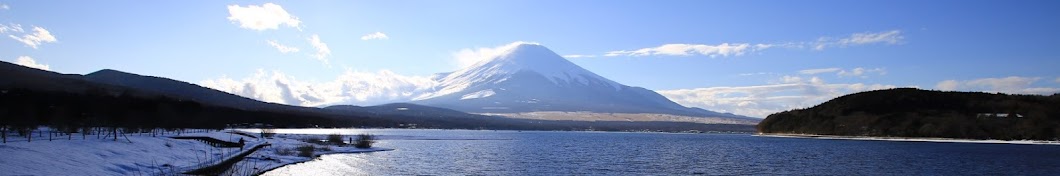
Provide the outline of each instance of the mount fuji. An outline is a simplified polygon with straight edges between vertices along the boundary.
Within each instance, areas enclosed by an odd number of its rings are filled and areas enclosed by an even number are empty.
[[[685,107],[678,104],[653,91],[643,88],[624,85],[600,76],[573,63],[541,45],[528,43],[519,43],[502,48],[503,52],[494,57],[477,62],[471,66],[454,72],[437,74],[431,78],[439,83],[412,100],[413,103],[446,108],[475,113],[519,113],[548,111],[553,112],[629,113],[664,114],[686,116],[723,118],[758,121],[758,119],[726,113],[720,113],[702,109]]]

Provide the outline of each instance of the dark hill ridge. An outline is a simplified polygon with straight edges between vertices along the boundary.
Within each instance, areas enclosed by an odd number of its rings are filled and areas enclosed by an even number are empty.
[[[208,105],[233,108],[243,110],[294,113],[321,114],[338,118],[357,118],[368,117],[383,118],[366,113],[337,112],[314,107],[309,107],[295,106],[265,102],[260,101],[201,86],[194,84],[162,77],[148,76],[108,69],[105,69],[82,76],[81,79],[97,83],[119,87],[125,87],[149,94],[168,97],[180,100],[189,100]]]
[[[0,62],[0,75],[4,75],[0,81],[0,88],[11,88],[22,87],[33,88],[36,90],[75,93],[84,93],[92,89],[101,89],[119,91],[125,91],[129,89],[117,86],[103,85],[80,79],[81,75],[71,74],[61,74],[49,71],[27,67],[5,62]]]
[[[293,108],[283,105],[267,103],[221,91],[216,90],[185,82],[166,78],[141,75],[108,69],[104,69],[83,76],[83,79],[94,82],[133,88],[179,99],[191,100],[207,104],[230,107],[247,110],[274,109],[288,109]]]
[[[994,94],[977,92],[948,92],[924,90],[909,88],[869,91],[842,96],[810,108],[793,110],[772,114],[756,126],[760,133],[785,133],[858,136],[927,137],[962,138],[968,139],[1041,140],[1056,140],[1060,133],[1060,93],[1051,96]]]
[[[395,111],[388,106],[397,106],[396,104],[364,107],[343,105],[324,108],[294,106],[264,102],[185,82],[159,77],[141,75],[108,69],[104,69],[84,76],[85,80],[117,86],[122,86],[179,99],[190,100],[210,105],[236,108],[246,110],[264,110],[276,112],[295,112],[328,114],[341,117],[350,116],[380,118],[399,119],[399,115],[404,118],[411,118],[424,116],[429,117],[439,116],[435,113],[443,113],[449,118],[476,116],[474,115],[452,110],[417,105],[404,111]]]
[[[0,126],[18,129],[34,129],[38,126],[47,125],[57,128],[104,127],[139,128],[145,129],[158,128],[223,128],[226,124],[247,123],[265,123],[283,127],[299,127],[322,126],[340,127],[357,126],[391,126],[399,123],[388,119],[368,118],[354,114],[339,116],[322,111],[302,112],[271,110],[249,110],[197,101],[166,90],[161,91],[96,81],[101,79],[106,80],[119,80],[131,82],[144,82],[166,86],[182,85],[186,88],[209,89],[163,78],[148,77],[108,70],[97,72],[94,78],[73,74],[63,74],[25,67],[5,62],[0,63],[0,93]]]

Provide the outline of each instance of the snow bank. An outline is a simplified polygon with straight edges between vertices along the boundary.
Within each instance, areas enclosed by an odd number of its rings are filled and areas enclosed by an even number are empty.
[[[0,151],[3,155],[0,161],[0,168],[5,174],[18,175],[145,175],[193,165],[199,162],[204,162],[238,152],[239,148],[215,148],[198,141],[173,139],[166,137],[151,137],[146,133],[144,137],[137,134],[128,134],[128,140],[122,137],[115,141],[111,139],[96,139],[96,135],[91,135],[86,139],[82,139],[80,135],[74,134],[73,140],[69,140],[64,136],[52,141],[42,140],[9,142],[5,144],[0,144]],[[185,133],[185,135],[203,135],[208,133]]]
[[[52,141],[34,136],[33,142],[13,141],[0,145],[0,170],[5,175],[152,175],[180,173],[216,163],[241,153],[241,148],[216,148],[199,141],[168,138],[176,135],[152,137],[148,134],[127,134],[128,140],[121,137],[116,142],[111,139],[97,139],[94,134],[83,140],[80,135],[74,133],[73,140],[67,140],[66,136],[57,138]],[[255,152],[235,165],[246,175],[260,173],[289,164],[307,161],[314,158],[278,154],[278,150],[291,149],[308,143],[302,142],[303,138],[311,137],[324,139],[324,135],[303,135],[281,134],[274,138],[268,139],[254,138],[220,131],[185,133],[179,136],[204,136],[237,143],[241,137],[247,143],[245,149],[268,143],[272,145]],[[381,148],[359,149],[352,147],[329,146],[331,151],[317,151],[316,155],[339,153],[356,153],[392,150]]]
[[[317,138],[322,139],[327,135],[313,134],[278,134],[273,139],[266,139],[273,145],[261,149],[247,157],[246,159],[236,164],[233,168],[233,175],[256,175],[290,164],[305,162],[314,159],[318,156],[323,155],[345,153],[361,153],[394,150],[383,148],[373,148],[363,149],[352,147],[342,147],[330,145],[320,145],[301,142],[307,138]],[[302,145],[312,145],[318,148],[326,148],[331,151],[320,151],[318,150],[314,152],[314,157],[305,157],[297,156],[297,151],[295,148]],[[294,151],[294,153],[282,154],[282,150]],[[343,140],[348,140],[350,136],[346,136]]]

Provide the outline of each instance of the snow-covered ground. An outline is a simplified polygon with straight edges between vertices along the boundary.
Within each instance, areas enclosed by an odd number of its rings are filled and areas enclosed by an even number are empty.
[[[18,136],[9,136],[9,141],[0,145],[0,169],[3,175],[151,175],[180,173],[202,166],[220,162],[241,152],[241,148],[216,148],[199,141],[169,138],[177,134],[170,134],[154,137],[149,134],[127,134],[128,140],[120,136],[116,142],[112,139],[99,139],[94,135],[89,135],[86,140],[76,133],[70,138],[62,136],[49,141],[46,132],[43,137],[35,136],[31,143]],[[311,135],[282,135],[269,139],[260,139],[219,131],[200,130],[204,132],[184,133],[180,136],[205,136],[232,142],[238,142],[240,138],[246,140],[247,149],[260,144],[272,144],[251,154],[243,163],[253,162],[255,168],[243,167],[244,174],[261,172],[288,164],[311,160],[313,158],[297,156],[297,152],[280,155],[279,150],[292,150],[298,146],[309,144],[299,140]],[[317,151],[316,155],[347,152],[352,153],[391,150],[382,148],[360,149],[349,147],[327,146],[332,151]],[[311,137],[323,139],[325,135],[314,135]]]
[[[1048,141],[1026,140],[1013,140],[1009,141],[1005,140],[985,140],[965,139],[943,138],[916,138],[894,137],[880,137],[858,136],[845,136],[823,135],[799,134],[757,134],[754,136],[771,137],[796,138],[829,139],[832,140],[861,140],[884,141],[894,141],[917,142],[940,142],[963,143],[978,143],[1001,144],[1027,144],[1050,145],[1060,145],[1060,141]]]
[[[331,145],[320,145],[301,142],[307,138],[324,139],[326,135],[318,134],[277,134],[271,139],[262,139],[267,141],[273,145],[261,149],[246,157],[246,159],[236,164],[230,172],[233,175],[258,175],[265,172],[285,165],[309,161],[317,156],[329,154],[344,153],[358,153],[382,151],[388,151],[393,149],[379,148],[360,149],[353,147],[342,147]],[[297,155],[297,147],[303,145],[312,145],[317,148],[326,148],[327,151],[315,150],[313,158],[303,157]],[[292,153],[283,154],[286,152],[294,152]],[[349,136],[343,140],[348,140]]]

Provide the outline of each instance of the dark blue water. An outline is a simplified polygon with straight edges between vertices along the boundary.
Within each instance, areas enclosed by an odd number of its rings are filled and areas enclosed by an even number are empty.
[[[746,175],[750,174],[787,175],[1053,175],[1060,174],[1060,146],[1050,145],[985,144],[836,140],[759,137],[746,134],[676,134],[652,133],[563,132],[469,131],[423,130],[374,130],[368,132],[389,138],[376,143],[378,147],[392,148],[397,150],[376,153],[327,155],[310,162],[286,166],[270,172],[265,175],[580,175]]]

